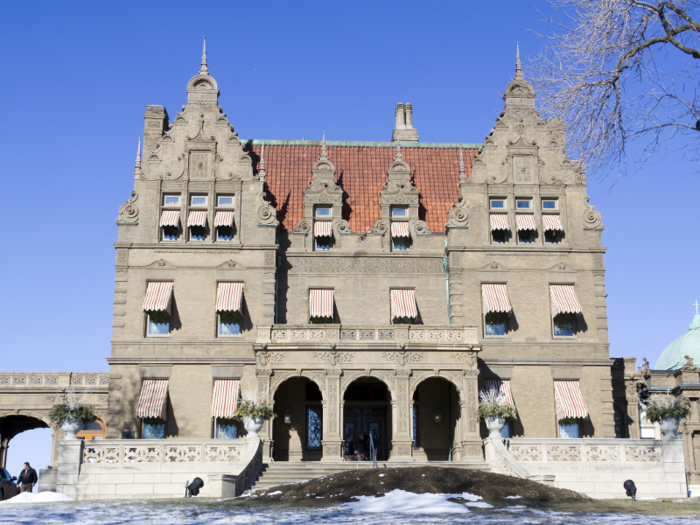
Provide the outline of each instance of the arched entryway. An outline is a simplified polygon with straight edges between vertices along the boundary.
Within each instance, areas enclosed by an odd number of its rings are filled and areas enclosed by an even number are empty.
[[[41,414],[22,413],[20,414],[10,414],[0,417],[0,465],[8,470],[12,476],[18,476],[25,461],[29,462],[38,471],[50,465],[56,467],[58,463],[58,443],[56,432],[62,432],[51,428],[49,418]]]
[[[101,440],[105,439],[106,428],[102,420],[96,419],[95,421],[89,424],[81,431],[77,433],[77,437],[88,441],[91,440]]]
[[[304,377],[293,377],[281,383],[274,393],[274,410],[276,417],[272,422],[273,458],[277,461],[321,461],[323,452],[322,448],[323,430],[323,398],[319,386],[313,381]]]
[[[440,377],[430,377],[420,382],[416,387],[413,393],[412,415],[414,447],[413,456],[418,461],[444,461],[455,460],[454,451],[459,442],[458,424],[460,416],[459,394],[455,386],[449,381]]]
[[[388,460],[391,453],[392,419],[392,400],[390,391],[385,383],[375,377],[360,377],[349,384],[343,394],[343,426],[344,454],[353,455],[356,451],[364,453],[369,460],[368,450],[369,445],[363,446],[359,435],[363,435],[368,444],[370,434],[373,438],[377,451],[377,460]]]

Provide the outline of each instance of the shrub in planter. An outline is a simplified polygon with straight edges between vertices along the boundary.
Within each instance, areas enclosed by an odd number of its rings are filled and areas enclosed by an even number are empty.
[[[250,389],[242,392],[242,398],[238,405],[237,409],[231,417],[235,421],[242,421],[247,432],[248,437],[253,438],[258,437],[258,433],[262,428],[265,420],[273,419],[276,415],[273,410],[274,403],[267,401],[268,390]]]
[[[85,425],[94,422],[96,419],[94,405],[87,403],[86,400],[91,392],[89,389],[79,394],[78,395],[73,387],[71,390],[65,391],[61,397],[61,401],[53,406],[49,414],[50,420],[60,424],[65,434],[65,439],[73,440],[77,439],[76,433],[84,428]]]
[[[662,398],[654,398],[644,403],[645,407],[646,418],[651,422],[654,423],[669,419],[681,420],[690,416],[690,404],[688,399],[682,396],[678,397],[672,397],[668,394]]]
[[[507,421],[511,421],[516,419],[516,411],[514,406],[506,401],[505,395],[501,392],[495,389],[481,390],[479,394],[480,402],[476,414],[478,420],[481,421],[492,417],[505,419]]]

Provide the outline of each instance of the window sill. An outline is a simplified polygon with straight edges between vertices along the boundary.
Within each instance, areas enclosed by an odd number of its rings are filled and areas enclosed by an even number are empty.
[[[484,340],[506,340],[510,337],[507,335],[485,335],[484,338]]]
[[[575,336],[553,336],[552,338],[553,340],[568,341],[577,340],[577,336],[573,335]]]
[[[152,334],[148,334],[144,337],[151,339],[149,338],[169,338],[170,336],[169,334],[165,335],[158,335]]]

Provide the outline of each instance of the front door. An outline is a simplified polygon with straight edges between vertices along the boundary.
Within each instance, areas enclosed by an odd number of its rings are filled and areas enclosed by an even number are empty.
[[[367,444],[367,459],[369,459],[369,435],[372,435],[377,452],[377,460],[388,460],[388,454],[386,424],[386,407],[371,407],[369,408],[345,408],[344,413],[344,437],[346,448],[351,443],[355,444],[356,449],[359,443],[359,435],[364,434]],[[353,450],[346,450],[346,453],[352,454]]]

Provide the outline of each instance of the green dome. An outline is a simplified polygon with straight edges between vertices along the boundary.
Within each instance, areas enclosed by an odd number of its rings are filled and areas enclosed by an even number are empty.
[[[697,311],[697,301],[696,304],[696,314],[691,325],[689,325],[689,331],[676,339],[670,344],[666,348],[659,357],[655,368],[658,370],[675,370],[681,368],[686,362],[685,356],[691,357],[696,363],[700,363],[700,315]]]

